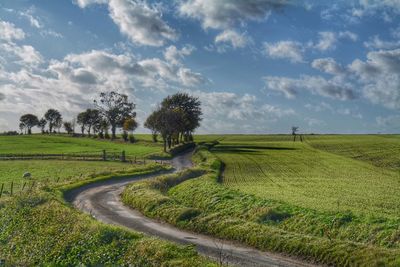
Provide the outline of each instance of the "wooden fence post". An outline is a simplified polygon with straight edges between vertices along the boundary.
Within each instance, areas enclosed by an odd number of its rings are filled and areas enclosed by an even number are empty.
[[[102,154],[103,161],[106,161],[106,150],[103,150],[103,156]]]
[[[4,187],[4,183],[2,183],[0,191],[0,198],[1,198],[3,191]]]
[[[121,154],[121,160],[122,162],[126,162],[126,160],[125,151],[123,150]]]

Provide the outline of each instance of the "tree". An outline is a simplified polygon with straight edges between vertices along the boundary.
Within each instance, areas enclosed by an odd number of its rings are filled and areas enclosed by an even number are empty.
[[[201,108],[201,103],[198,98],[191,96],[186,93],[177,93],[164,99],[161,104],[162,108],[169,109],[181,112],[182,118],[175,127],[178,132],[178,137],[176,141],[179,143],[181,141],[188,141],[192,138],[192,134],[194,130],[200,126],[201,117],[202,113]]]
[[[292,134],[294,139],[292,140],[295,141],[296,139],[297,132],[299,128],[300,127],[294,126],[292,126]]]
[[[94,100],[94,103],[97,108],[102,116],[107,120],[111,127],[112,135],[112,139],[116,139],[116,129],[123,126],[124,120],[129,117],[131,118],[135,118],[136,114],[134,111],[135,107],[134,103],[128,101],[128,95],[118,93],[114,91],[109,92],[104,92],[100,93],[100,100]]]
[[[87,109],[86,112],[86,117],[87,131],[90,138],[92,128],[96,128],[96,125],[99,124],[102,118],[101,117],[99,110],[95,109]],[[95,132],[95,129],[94,130]]]
[[[62,124],[62,117],[59,111],[54,109],[49,109],[45,114],[44,116],[46,120],[48,123],[49,128],[49,132],[52,133],[54,128],[60,128]]]
[[[84,112],[82,112],[78,114],[77,118],[77,122],[80,126],[81,124],[81,132],[83,136],[84,134],[85,129],[87,122],[87,115],[86,111]]]
[[[160,107],[150,115],[147,121],[146,127],[151,127],[152,132],[159,132],[163,140],[164,148],[164,152],[168,151],[167,150],[167,146],[171,149],[172,143],[172,138],[173,134],[177,132],[176,128],[175,128],[179,121],[182,117],[180,111],[176,109],[174,110]]]
[[[31,134],[31,129],[39,124],[39,120],[38,120],[37,116],[36,116],[32,114],[26,114],[20,117],[20,125],[27,129],[28,134]]]
[[[138,124],[135,119],[131,118],[126,118],[128,119],[125,119],[123,126],[123,130],[129,132],[133,133],[133,132],[138,126]]]
[[[73,129],[72,124],[71,122],[64,122],[63,124],[64,128],[68,134],[72,134],[73,133]]]
[[[155,112],[153,112],[146,120],[144,124],[145,127],[149,129],[150,129],[152,136],[153,142],[157,143],[157,137],[159,133],[157,123],[158,125],[158,114]]]
[[[41,129],[41,133],[44,134],[45,132],[45,128],[47,123],[46,119],[43,118],[39,120],[38,127],[42,128]]]

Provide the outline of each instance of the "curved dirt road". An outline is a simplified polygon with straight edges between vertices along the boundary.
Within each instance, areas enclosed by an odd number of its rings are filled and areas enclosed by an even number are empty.
[[[136,211],[123,205],[120,199],[120,195],[126,185],[134,181],[145,179],[155,178],[158,175],[149,175],[147,176],[114,181],[110,180],[91,184],[84,186],[69,192],[66,196],[67,201],[72,202],[74,206],[83,211],[90,214],[96,219],[109,224],[118,225],[154,236],[182,244],[191,244],[195,245],[198,252],[204,255],[212,258],[220,262],[241,266],[313,266],[313,265],[275,254],[264,252],[251,248],[203,235],[185,231],[178,229],[168,224],[162,223],[148,218]],[[175,157],[172,161],[175,170],[181,170],[192,166],[191,159],[192,152],[188,152]]]

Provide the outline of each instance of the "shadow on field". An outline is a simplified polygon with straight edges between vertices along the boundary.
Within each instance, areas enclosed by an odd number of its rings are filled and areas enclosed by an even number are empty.
[[[281,147],[261,146],[237,146],[223,145],[219,145],[211,149],[215,152],[223,152],[228,153],[232,152],[237,153],[257,153],[261,152],[257,150],[296,150],[296,148],[285,147]]]

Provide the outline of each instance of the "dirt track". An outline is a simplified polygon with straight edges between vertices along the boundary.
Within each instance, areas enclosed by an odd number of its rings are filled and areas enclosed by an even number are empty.
[[[156,178],[156,175],[150,175],[137,178],[133,178],[114,181],[111,180],[87,185],[69,192],[66,196],[66,199],[79,209],[90,214],[98,220],[109,224],[118,225],[164,239],[176,242],[180,244],[191,244],[195,245],[198,252],[204,255],[231,265],[246,266],[314,266],[309,264],[290,258],[270,253],[264,252],[230,242],[217,239],[207,236],[184,231],[167,224],[156,221],[148,218],[136,211],[123,205],[120,199],[120,195],[126,185],[137,180]],[[176,157],[171,161],[176,171],[184,169],[192,166],[191,159],[192,152],[187,152]]]

